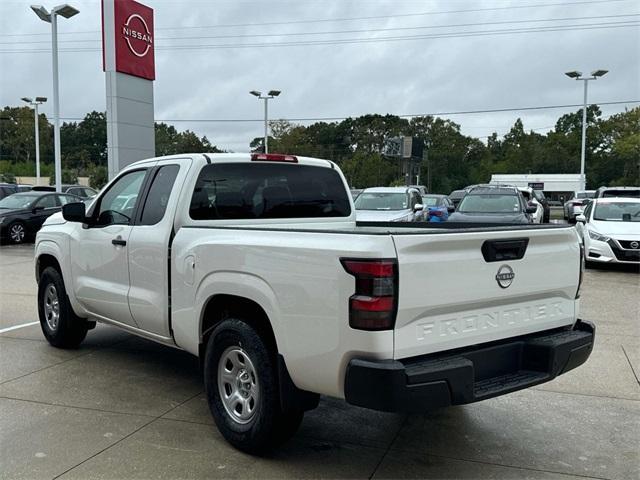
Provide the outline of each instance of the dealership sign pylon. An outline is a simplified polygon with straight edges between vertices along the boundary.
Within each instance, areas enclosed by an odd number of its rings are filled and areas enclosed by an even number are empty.
[[[122,168],[138,160],[155,156],[154,112],[153,82],[155,78],[155,49],[153,9],[132,0],[102,0],[102,23],[103,67],[106,83],[107,136],[108,152],[108,169],[109,179],[113,178]]]

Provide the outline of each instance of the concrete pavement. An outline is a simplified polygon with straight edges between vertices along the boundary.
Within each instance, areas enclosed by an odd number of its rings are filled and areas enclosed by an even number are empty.
[[[587,271],[582,296],[582,317],[597,324],[597,341],[591,359],[583,366],[548,384],[475,404],[439,410],[422,415],[386,414],[353,407],[334,399],[323,399],[319,408],[307,414],[298,435],[266,459],[252,457],[232,449],[217,432],[208,411],[196,359],[183,352],[151,343],[99,324],[79,350],[64,351],[48,346],[37,325],[0,333],[0,469],[3,478],[305,478],[591,478],[622,479],[637,478],[640,466],[640,276],[632,271],[607,268]],[[0,330],[37,320],[32,246],[0,246]]]

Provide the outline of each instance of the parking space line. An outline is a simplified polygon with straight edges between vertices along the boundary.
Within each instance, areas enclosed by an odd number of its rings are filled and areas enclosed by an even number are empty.
[[[32,322],[24,324],[18,325],[13,326],[2,329],[0,329],[0,334],[15,330],[22,328],[39,324],[38,320],[37,322]]]

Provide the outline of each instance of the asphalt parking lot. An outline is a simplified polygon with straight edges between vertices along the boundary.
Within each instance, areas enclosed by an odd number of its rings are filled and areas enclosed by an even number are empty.
[[[332,399],[322,399],[320,408],[307,414],[298,434],[281,449],[265,459],[248,456],[228,446],[217,431],[208,412],[196,359],[185,353],[140,339],[99,324],[79,350],[65,351],[48,346],[38,324],[10,330],[6,329],[37,321],[36,286],[33,271],[33,246],[0,246],[0,332],[0,399],[0,470],[2,478],[302,478],[586,478],[625,479],[638,478],[640,458],[640,276],[634,270],[605,268],[587,270],[582,293],[582,317],[597,324],[597,341],[591,358],[584,366],[548,384],[476,404],[434,411],[423,415],[384,414],[353,407]]]

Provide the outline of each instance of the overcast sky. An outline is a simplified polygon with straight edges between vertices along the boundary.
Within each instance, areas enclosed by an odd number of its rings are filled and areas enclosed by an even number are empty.
[[[590,83],[589,99],[593,102],[640,101],[640,4],[637,0],[581,1],[541,0],[392,0],[205,1],[145,0],[155,11],[156,80],[154,86],[156,120],[169,120],[180,130],[189,128],[221,148],[247,152],[249,140],[262,134],[261,122],[177,122],[192,119],[262,119],[262,104],[247,93],[251,90],[282,89],[282,95],[270,103],[270,118],[348,117],[371,113],[413,114],[467,111],[582,103],[582,84],[564,77],[563,72],[576,69],[586,72],[601,68],[611,71],[603,78]],[[0,0],[0,105],[18,105],[22,96],[51,96],[50,27],[29,10],[30,1]],[[100,49],[100,0],[68,0],[81,11],[80,15],[59,22],[60,58],[61,117],[81,117],[91,110],[105,111],[105,90]],[[461,124],[464,133],[482,138],[495,131],[504,135],[519,116],[527,129],[548,130],[560,114],[574,109],[545,110],[445,116]],[[399,40],[335,44],[336,40],[373,39],[388,37]],[[602,106],[606,116],[639,104]],[[504,30],[528,30],[546,28],[544,32],[512,33]],[[307,42],[303,45],[277,46],[281,42]],[[43,111],[50,116],[52,109],[48,102]],[[470,32],[497,32],[473,36]],[[49,8],[63,0],[44,4]]]

